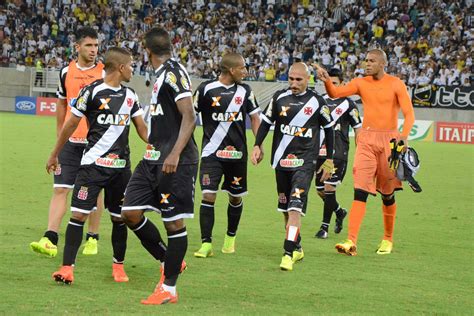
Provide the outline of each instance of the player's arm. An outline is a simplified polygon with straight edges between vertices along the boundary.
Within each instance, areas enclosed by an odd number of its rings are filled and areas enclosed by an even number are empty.
[[[56,110],[56,133],[57,137],[58,137],[63,127],[67,110],[67,99],[65,99],[59,98],[57,103]]]
[[[320,66],[316,64],[312,64],[317,69],[318,78],[324,82],[325,87],[328,94],[331,98],[338,98],[345,97],[357,94],[359,94],[358,87],[355,81],[351,80],[347,85],[341,85],[336,87],[332,82],[328,73],[325,69]]]
[[[256,137],[254,146],[251,155],[251,160],[252,164],[257,165],[263,158],[263,153],[262,144],[275,120],[276,120],[275,115],[276,111],[275,106],[276,108],[276,99],[277,95],[276,93],[264,111],[261,116],[262,119],[255,136]]]
[[[325,135],[326,155],[326,159],[321,166],[317,172],[318,173],[322,172],[321,181],[324,181],[330,178],[334,171],[334,164],[333,160],[334,148],[334,131],[333,127],[335,122],[333,120],[328,107],[324,104],[320,109],[320,117],[319,115],[320,122],[323,127]]]
[[[142,140],[146,143],[148,143],[148,129],[146,124],[144,120],[142,115],[141,114],[133,117],[132,116],[132,121],[135,127],[138,134]]]
[[[347,99],[349,103],[349,120],[350,124],[354,131],[355,137],[354,137],[356,145],[357,145],[357,138],[359,133],[362,126],[362,122],[359,111],[355,102],[349,99]]]
[[[176,172],[179,161],[179,158],[181,153],[187,144],[192,135],[195,128],[196,122],[196,117],[195,113],[193,109],[193,104],[191,96],[177,100],[176,103],[178,110],[182,116],[180,128],[177,140],[173,148],[170,153],[164,161],[162,171],[165,173],[172,173]]]
[[[395,88],[395,92],[404,117],[404,124],[402,132],[399,140],[403,140],[406,147],[408,144],[408,136],[414,124],[415,118],[413,106],[406,87],[404,83],[400,79]]]
[[[58,164],[58,157],[59,153],[63,147],[75,130],[79,124],[81,118],[75,115],[71,115],[71,116],[62,129],[59,135],[54,148],[50,155],[47,162],[46,169],[48,173],[55,170]]]

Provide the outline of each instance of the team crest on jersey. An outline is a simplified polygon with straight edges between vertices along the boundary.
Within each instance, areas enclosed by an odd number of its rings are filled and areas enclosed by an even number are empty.
[[[307,128],[282,124],[280,126],[280,130],[282,134],[298,137],[311,138],[312,138],[313,134],[311,128]]]
[[[99,124],[108,125],[126,126],[130,125],[130,115],[128,114],[101,114],[97,116],[97,121]]]
[[[228,122],[241,121],[243,120],[243,116],[242,112],[230,112],[218,113],[214,112],[211,116],[214,121],[223,122]]]
[[[279,115],[282,116],[287,117],[287,111],[291,108],[288,106],[282,106],[282,110]]]
[[[238,105],[241,105],[243,101],[242,98],[243,97],[238,96],[234,98],[234,102]]]
[[[296,168],[304,165],[304,160],[302,159],[298,159],[298,157],[296,155],[292,154],[288,154],[286,158],[280,160],[280,165],[281,167],[290,168]]]
[[[154,146],[150,144],[148,144],[144,155],[144,159],[154,161],[160,160],[159,159],[161,155],[161,152],[156,150]]]
[[[226,146],[223,150],[219,150],[216,152],[216,156],[220,158],[227,159],[241,159],[243,155],[244,154],[240,151],[237,151],[235,147],[233,146]]]
[[[71,100],[71,106],[75,106],[78,110],[83,111],[85,111],[87,107],[86,102],[90,94],[89,90],[86,90],[83,94],[79,99],[75,99],[75,98]]]
[[[305,107],[304,110],[304,114],[307,115],[312,115],[313,111],[314,110],[310,107]]]
[[[158,91],[158,85],[156,82],[153,86],[153,93],[157,93]]]
[[[339,115],[342,114],[343,110],[341,108],[337,107],[335,110],[335,114]]]
[[[179,87],[177,85],[177,79],[175,75],[172,72],[168,72],[166,75],[166,77],[165,82],[166,82],[177,92],[179,92]]]
[[[134,102],[132,98],[127,98],[127,105],[128,107],[132,107]]]
[[[88,194],[88,188],[84,186],[81,186],[80,190],[78,191],[77,198],[81,200],[87,200]]]
[[[126,160],[124,159],[120,159],[119,155],[113,153],[109,153],[106,157],[101,157],[97,158],[95,163],[96,165],[108,168],[124,168],[126,165]]]
[[[184,75],[185,74],[183,74],[180,80],[180,81],[182,85],[185,90],[190,90],[190,85],[187,79]]]
[[[333,121],[332,120],[332,119],[329,108],[327,107],[329,106],[324,105],[321,110],[321,113],[324,118],[329,122]]]
[[[221,98],[221,96],[216,96],[218,97],[212,97],[212,101],[213,101],[211,105],[211,107],[219,107],[220,105],[219,101]]]
[[[360,119],[360,114],[357,108],[352,109],[349,113],[354,119],[355,121],[359,121]]]
[[[203,174],[202,181],[202,185],[210,185],[210,178],[209,174]]]
[[[62,170],[61,169],[61,164],[59,164],[55,167],[57,168],[54,170],[54,175],[58,176],[61,175]]]
[[[285,193],[279,193],[278,200],[279,203],[281,204],[285,204],[287,203],[287,199]]]
[[[301,198],[301,194],[305,192],[305,190],[304,189],[296,188],[295,187],[295,191],[292,195],[292,196],[297,198],[299,199]]]

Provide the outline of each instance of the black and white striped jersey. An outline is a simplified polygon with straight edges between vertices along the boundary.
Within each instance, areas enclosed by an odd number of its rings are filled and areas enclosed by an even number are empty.
[[[352,100],[345,98],[332,99],[327,95],[323,95],[324,98],[331,112],[331,115],[335,123],[334,128],[334,136],[335,140],[334,147],[334,153],[333,158],[347,161],[349,148],[349,125],[353,128],[361,128],[362,123],[358,109],[356,105]],[[324,130],[321,128],[320,145],[320,149],[319,154],[320,158],[326,157],[326,152]]]
[[[258,105],[254,94],[250,87],[246,84],[235,84],[228,86],[223,84],[217,79],[201,83],[194,95],[194,107],[196,111],[201,113],[203,129],[202,151],[201,158],[212,157],[220,161],[235,162],[246,161],[248,156],[247,152],[246,131],[246,116],[259,113],[260,109]]]
[[[262,115],[262,119],[270,124],[275,124],[275,128],[273,137],[271,161],[272,167],[281,170],[295,170],[300,168],[309,164],[315,163],[318,155],[319,147],[319,131],[321,127],[326,128],[331,127],[334,123],[331,117],[329,109],[322,97],[312,90],[308,90],[298,95],[293,95],[291,89],[277,91],[272,98]]]
[[[103,79],[100,79],[82,89],[77,100],[71,109],[72,114],[79,117],[86,117],[89,126],[89,130],[87,136],[88,143],[81,161],[81,165],[89,165],[94,164],[98,166],[110,168],[123,168],[130,167],[129,129],[132,118],[143,114],[138,98],[133,89],[121,85],[120,88],[108,86]]]
[[[175,60],[170,58],[158,67],[155,72],[156,80],[153,87],[148,118],[148,139],[149,143],[145,152],[144,159],[155,164],[163,164],[165,160],[173,148],[177,140],[180,129],[182,118],[177,106],[176,102],[185,97],[192,97],[191,86],[191,80],[185,68]],[[181,153],[179,161],[179,164],[193,164],[197,163],[199,159],[197,146],[192,136]]]

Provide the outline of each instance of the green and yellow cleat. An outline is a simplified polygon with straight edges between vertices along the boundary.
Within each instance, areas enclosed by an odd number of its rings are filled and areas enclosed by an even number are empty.
[[[230,254],[235,252],[235,236],[228,236],[227,234],[225,235],[224,244],[221,250],[223,253]]]
[[[201,247],[198,251],[194,253],[194,256],[198,258],[204,258],[213,256],[212,245],[212,243],[207,242],[203,242],[205,243],[202,243]]]
[[[382,240],[376,252],[377,254],[382,255],[391,254],[391,253],[393,249],[393,244],[391,241],[387,240]]]
[[[293,251],[292,258],[293,263],[297,263],[302,261],[304,257],[304,252],[302,248],[301,248],[298,250]]]
[[[357,248],[353,241],[349,239],[346,240],[340,243],[336,244],[335,248],[339,253],[344,254],[351,256],[356,256],[357,254]]]
[[[291,257],[288,255],[284,255],[282,258],[280,265],[281,270],[288,271],[292,271],[293,269],[293,265],[294,263],[292,257]]]
[[[96,255],[98,252],[98,240],[92,237],[89,237],[86,242],[82,253],[84,255]]]
[[[30,243],[30,248],[35,252],[41,254],[43,254],[52,258],[54,258],[57,254],[57,246],[52,243],[47,237],[42,237],[38,242],[34,242]]]

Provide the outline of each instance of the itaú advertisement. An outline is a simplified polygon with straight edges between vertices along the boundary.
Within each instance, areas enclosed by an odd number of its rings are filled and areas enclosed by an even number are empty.
[[[474,144],[474,123],[469,123],[447,122],[436,122],[436,141],[439,142],[457,143],[470,144]]]
[[[408,137],[408,140],[429,141],[433,141],[433,121],[421,120],[415,120],[414,124],[412,128]],[[398,128],[401,133],[403,127],[404,119],[398,119]],[[353,137],[355,135],[351,127],[349,134],[349,136]],[[363,117],[360,118],[363,120]]]

